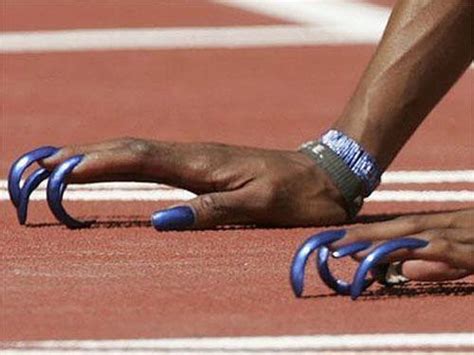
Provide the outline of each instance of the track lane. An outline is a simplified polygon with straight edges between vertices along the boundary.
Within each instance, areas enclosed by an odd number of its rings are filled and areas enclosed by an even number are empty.
[[[316,281],[314,272],[308,276],[307,300],[294,300],[288,282],[288,266],[295,248],[316,229],[280,229],[232,230],[174,233],[157,233],[149,225],[149,214],[165,203],[66,202],[67,208],[75,215],[83,217],[99,216],[99,224],[92,230],[70,231],[56,224],[43,202],[32,202],[30,226],[21,228],[16,224],[13,208],[5,201],[0,202],[3,258],[0,270],[5,277],[4,292],[1,300],[3,329],[0,340],[140,338],[242,335],[327,334],[413,332],[473,332],[472,320],[473,278],[440,286],[416,284],[399,294],[375,291],[357,302],[333,295]],[[10,163],[16,156],[38,145],[84,142],[125,135],[184,141],[209,140],[274,148],[291,149],[326,128],[338,114],[374,50],[373,46],[327,46],[323,47],[237,50],[207,50],[25,55],[0,55],[6,74],[1,96],[5,99],[2,135],[4,149],[0,158],[0,177],[5,178]],[[472,71],[465,75],[409,143],[392,167],[398,169],[473,169],[470,89],[473,81]],[[131,14],[122,9],[109,17],[91,16],[89,24],[82,19],[74,26],[113,26],[231,24],[231,17],[240,24],[276,23],[273,19],[222,8],[199,19],[177,10],[179,3],[171,13],[140,14],[131,22],[121,22]],[[379,203],[366,205],[362,213],[382,218],[389,214],[468,207],[470,203]],[[7,16],[15,22],[3,29],[69,28],[72,14],[52,17],[36,16],[33,26],[29,16]],[[339,276],[350,276],[347,261],[336,267]]]
[[[17,226],[11,206],[0,203],[5,212],[0,242],[4,257],[0,268],[4,282],[2,302],[4,328],[1,340],[138,338],[216,336],[387,333],[408,332],[468,332],[473,330],[471,314],[467,312],[473,300],[473,278],[440,286],[415,284],[396,295],[372,288],[369,294],[354,302],[348,298],[335,296],[317,280],[316,273],[309,269],[305,294],[311,297],[299,300],[293,297],[288,280],[289,265],[295,249],[309,235],[316,232],[316,228],[235,230],[157,233],[149,224],[149,214],[164,204],[151,203],[67,202],[68,209],[76,216],[86,217],[99,216],[100,223],[94,229],[70,231],[56,223],[43,202],[32,202],[30,227]],[[426,204],[367,204],[364,211],[383,217],[383,213],[396,213],[426,209]],[[350,278],[351,262],[343,261],[333,268],[338,276]],[[431,204],[430,208],[460,208],[463,204]]]
[[[123,0],[119,2],[111,0],[103,0],[99,2],[92,0],[52,0],[45,2],[39,2],[24,0],[2,0],[1,31],[19,31],[52,30],[88,28],[141,27],[211,26],[254,25],[266,25],[287,23],[289,22],[224,6],[213,2],[204,0],[194,1],[181,0],[165,1],[141,0]]]

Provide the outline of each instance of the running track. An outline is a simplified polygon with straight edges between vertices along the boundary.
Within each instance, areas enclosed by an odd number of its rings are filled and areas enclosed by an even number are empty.
[[[1,344],[6,353],[68,351],[91,354],[109,351],[196,353],[277,352],[298,353],[320,350],[365,352],[389,348],[393,351],[473,350],[473,278],[438,285],[415,283],[397,291],[374,287],[356,302],[334,295],[318,283],[314,272],[308,274],[306,298],[297,301],[292,295],[288,280],[288,267],[295,248],[317,229],[240,229],[158,234],[148,223],[150,213],[173,202],[168,200],[189,198],[189,193],[163,187],[135,185],[84,186],[67,192],[67,207],[76,216],[100,220],[91,230],[70,231],[57,224],[46,207],[42,190],[31,204],[29,226],[19,227],[7,198],[5,180],[12,159],[36,146],[91,142],[119,136],[131,136],[178,141],[211,141],[291,150],[328,127],[349,96],[374,49],[391,1],[360,2],[322,1],[314,18],[306,6],[278,11],[239,1],[81,1],[59,0],[44,2],[2,0],[0,55],[2,66],[2,102],[0,174],[1,244],[2,253]],[[408,143],[391,168],[373,201],[367,203],[362,213],[366,222],[390,215],[473,206],[472,107],[473,71],[469,69]],[[350,277],[353,264],[344,261],[334,266],[340,276]],[[357,25],[358,17],[368,26]]]

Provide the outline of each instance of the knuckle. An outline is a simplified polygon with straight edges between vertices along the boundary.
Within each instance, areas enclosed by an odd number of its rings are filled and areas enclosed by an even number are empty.
[[[127,136],[125,136],[112,141],[112,143],[116,144],[120,146],[127,147],[131,144],[136,140],[137,140],[136,138]]]
[[[259,192],[254,201],[259,208],[267,208],[276,204],[281,196],[279,196],[279,189],[277,185],[274,181],[270,181],[258,191]]]
[[[135,155],[139,156],[148,155],[151,149],[151,144],[145,140],[139,139],[131,139],[127,144],[128,147],[131,152]]]
[[[397,218],[396,220],[401,223],[409,229],[415,231],[419,230],[423,228],[424,224],[423,216],[411,215],[409,216],[402,216]]]
[[[222,207],[218,199],[215,195],[209,194],[211,195],[204,195],[200,200],[200,204],[202,209],[214,212],[222,210]]]
[[[119,143],[123,150],[129,155],[132,160],[136,170],[141,172],[147,165],[149,161],[153,155],[153,145],[149,141],[142,139],[132,138],[127,137],[119,139]]]
[[[210,161],[209,157],[204,154],[198,154],[194,156],[193,156],[188,165],[189,169],[194,172],[207,172],[211,171]]]
[[[450,213],[449,216],[448,223],[446,227],[449,228],[467,228],[472,227],[472,226],[474,219],[474,209],[469,209],[471,210],[459,211]]]
[[[126,137],[120,139],[119,142],[120,146],[126,151],[140,164],[145,163],[148,158],[150,158],[153,152],[153,145],[149,141],[142,139]]]
[[[431,243],[434,250],[436,254],[447,257],[452,254],[453,249],[453,245],[449,238],[445,238],[445,234],[443,231],[437,230],[433,230],[428,233],[428,234],[432,239]]]

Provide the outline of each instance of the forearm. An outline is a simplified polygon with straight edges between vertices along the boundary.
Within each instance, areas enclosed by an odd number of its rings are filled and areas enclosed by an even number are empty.
[[[474,4],[468,0],[400,0],[395,7],[381,42],[351,99],[332,128],[340,130],[360,143],[377,161],[384,171],[408,139],[423,120],[469,65],[473,58],[472,43],[472,23]]]

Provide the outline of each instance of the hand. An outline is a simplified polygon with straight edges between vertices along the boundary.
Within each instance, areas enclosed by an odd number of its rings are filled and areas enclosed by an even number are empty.
[[[425,247],[411,250],[401,250],[391,254],[386,262],[403,261],[401,270],[402,275],[412,280],[425,281],[438,281],[458,279],[474,273],[474,209],[469,209],[454,212],[407,216],[401,217],[390,221],[358,226],[347,230],[346,236],[329,247],[333,250],[356,241],[371,241],[376,245],[391,239],[407,236],[425,240],[430,243]],[[360,260],[367,255],[370,249],[355,255],[355,260]]]
[[[201,196],[169,209],[156,212],[153,216],[154,224],[157,229],[198,229],[214,227],[220,225],[250,224],[274,226],[314,226],[341,223],[347,219],[342,196],[323,171],[318,168],[310,158],[300,152],[269,150],[214,144],[189,144],[169,143],[129,138],[125,138],[89,145],[64,147],[56,154],[42,161],[41,165],[50,170],[73,155],[84,154],[84,159],[73,171],[69,177],[68,182],[83,183],[106,181],[142,181],[162,183],[186,189]]]

